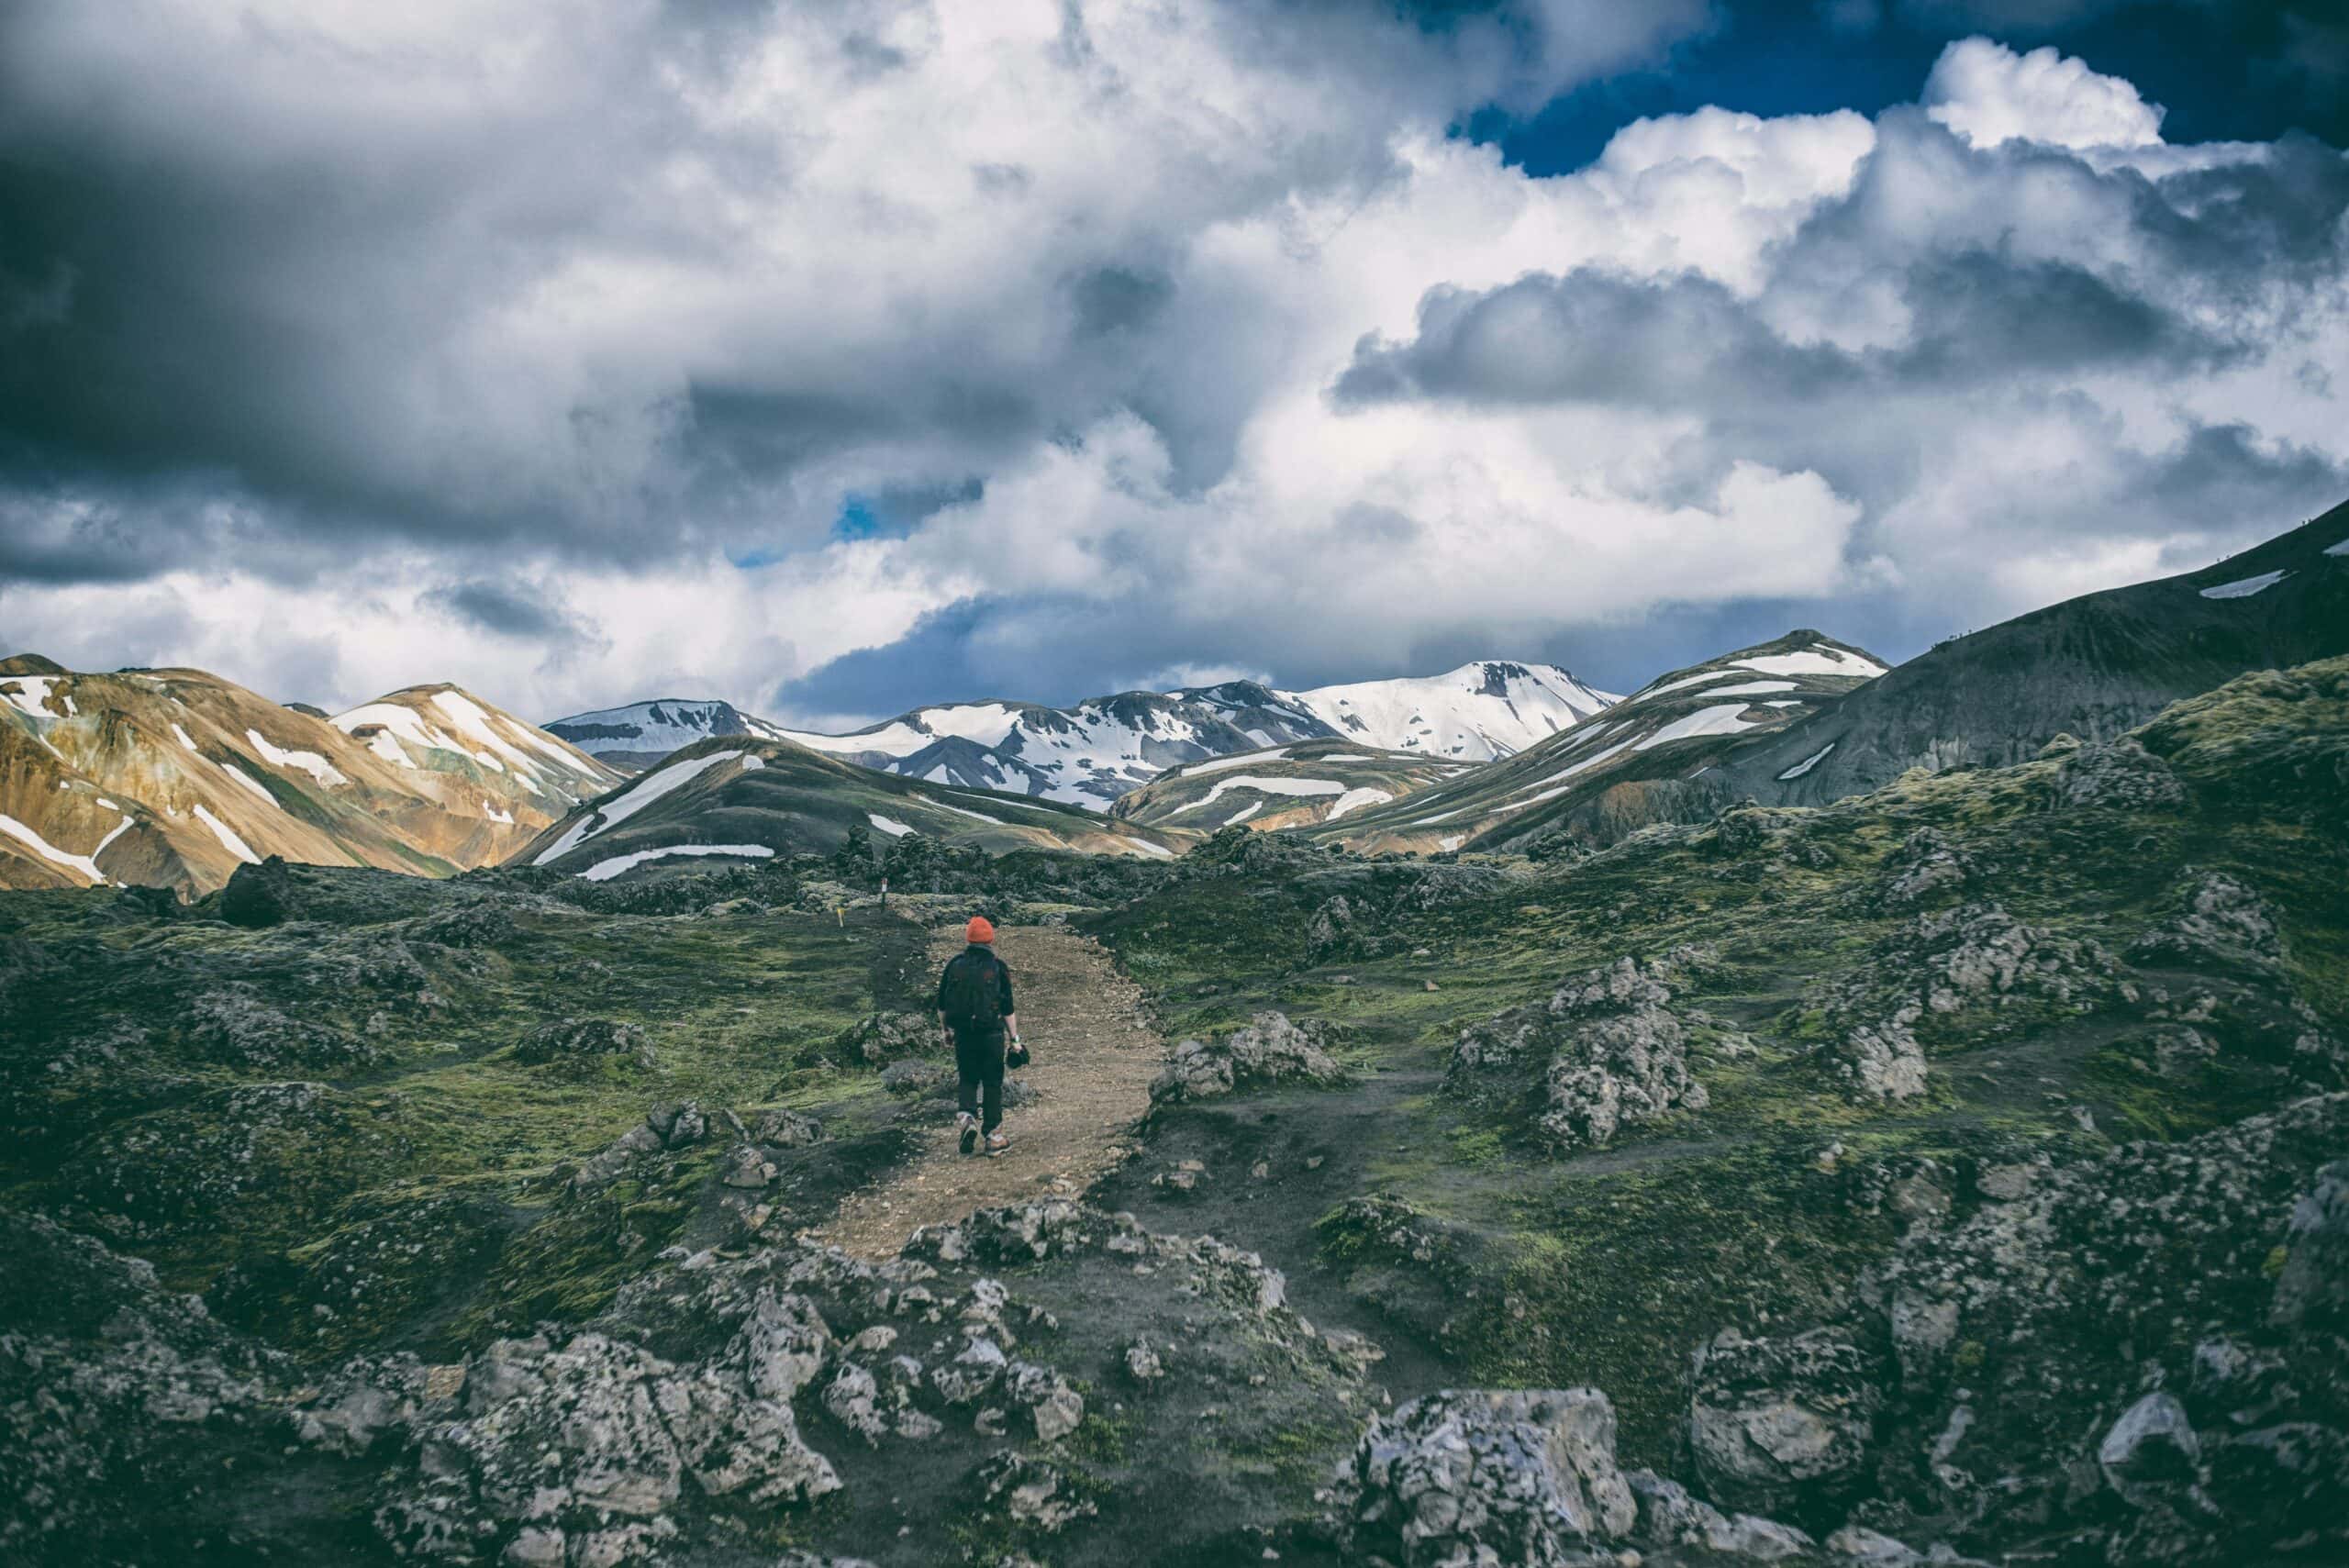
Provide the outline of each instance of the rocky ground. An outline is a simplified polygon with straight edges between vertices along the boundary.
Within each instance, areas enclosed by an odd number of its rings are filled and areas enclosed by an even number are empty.
[[[2330,1562],[2349,1557],[2349,662],[2239,681],[2108,745],[2059,745],[2018,767],[1920,774],[1824,809],[1738,807],[1582,857],[1369,861],[1236,828],[1164,867],[892,848],[893,909],[868,895],[883,867],[846,860],[592,885],[532,873],[424,880],[273,866],[192,906],[124,891],[0,895],[0,1562],[932,1563]],[[975,907],[1038,948],[1024,1023],[1063,991],[1150,1050],[1065,1182],[896,1211],[939,1175],[940,1051],[923,1019],[934,925]],[[891,1247],[831,1245],[845,1216],[891,1214]],[[1011,1130],[1052,1103],[1049,1051]]]

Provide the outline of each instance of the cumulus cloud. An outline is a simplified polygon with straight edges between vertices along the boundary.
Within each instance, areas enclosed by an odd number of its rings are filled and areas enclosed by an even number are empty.
[[[1709,6],[1537,0],[1455,5],[839,0],[796,6],[610,0],[382,7],[32,0],[0,22],[0,624],[68,663],[199,662],[289,695],[340,702],[417,680],[458,678],[536,717],[656,695],[721,695],[800,717],[866,717],[940,695],[1052,696],[1230,669],[1307,682],[1397,672],[1475,654],[1660,646],[1642,625],[1705,637],[1766,613],[1912,640],[2092,578],[2218,552],[2326,498],[2349,451],[2324,367],[2343,362],[2341,157],[2316,143],[2175,148],[2132,84],[2048,52],[1954,44],[1909,108],[1771,118],[1713,109],[1627,125],[1587,169],[1538,180],[1446,129],[1480,105],[1526,105],[1709,25]]]
[[[1923,99],[1929,116],[1977,147],[1995,147],[2008,140],[2024,139],[2075,149],[2146,147],[2159,142],[2163,108],[2144,103],[2132,83],[2092,71],[2079,59],[2064,57],[2051,45],[2022,54],[1979,36],[1954,42],[1943,51],[1928,80]]]

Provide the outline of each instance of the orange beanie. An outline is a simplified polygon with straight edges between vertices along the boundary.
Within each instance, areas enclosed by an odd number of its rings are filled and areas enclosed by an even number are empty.
[[[995,937],[995,928],[985,917],[974,917],[969,922],[966,930],[967,941],[975,944],[991,944]]]

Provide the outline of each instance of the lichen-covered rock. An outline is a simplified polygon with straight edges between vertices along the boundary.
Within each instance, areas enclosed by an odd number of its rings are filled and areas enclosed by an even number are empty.
[[[1568,981],[1542,1003],[1509,1010],[1461,1031],[1445,1082],[1449,1091],[1473,1096],[1487,1093],[1490,1080],[1513,1081],[1525,1067],[1541,1066],[1542,1104],[1537,1124],[1547,1140],[1559,1150],[1606,1145],[1627,1125],[1652,1122],[1680,1109],[1703,1109],[1709,1096],[1688,1069],[1689,1036],[1682,1016],[1670,1006],[1673,962],[1643,965],[1628,957]]]
[[[922,1013],[885,1011],[866,1016],[839,1036],[834,1044],[835,1053],[842,1060],[876,1066],[911,1056],[936,1054],[941,1048],[941,1033],[934,1018]]]
[[[2314,1333],[2349,1334],[2349,1160],[2325,1166],[2310,1190],[2295,1203],[2285,1243],[2288,1255],[2277,1278],[2271,1317],[2277,1324]]]
[[[278,1420],[283,1360],[224,1331],[196,1297],[164,1291],[145,1261],[117,1255],[95,1240],[65,1230],[43,1217],[0,1213],[0,1561],[17,1562],[140,1561],[139,1532],[189,1501],[190,1489],[208,1479],[186,1463],[191,1451],[239,1433],[257,1434]],[[136,1496],[142,1507],[127,1510],[123,1500]]]
[[[2181,909],[2174,918],[2130,944],[2129,956],[2136,962],[2153,965],[2173,964],[2264,973],[2275,970],[2285,958],[2276,911],[2254,889],[2225,873],[2212,873],[2196,879],[2184,894]]]
[[[427,1369],[413,1353],[402,1352],[381,1356],[360,1356],[341,1364],[325,1378],[315,1396],[291,1414],[296,1441],[347,1457],[362,1457],[388,1438],[404,1437],[427,1405]]]
[[[2100,943],[2017,920],[1998,906],[1976,903],[1921,914],[1903,923],[1877,946],[1865,967],[1824,988],[1822,1011],[1830,1040],[1820,1056],[1828,1075],[1854,1101],[1904,1099],[1925,1092],[1927,1051],[1920,1031],[1985,1012],[2018,1020],[2087,1012],[2110,1001],[2119,991],[2120,963]]]
[[[972,1262],[993,1264],[1037,1261],[1083,1244],[1108,1226],[1108,1218],[1066,1199],[1050,1199],[1034,1203],[979,1210],[957,1224],[921,1227],[906,1245],[909,1255],[930,1257],[946,1262]]]
[[[551,1065],[573,1070],[590,1069],[600,1061],[610,1060],[649,1069],[656,1065],[655,1055],[640,1027],[601,1018],[572,1018],[542,1024],[526,1034],[515,1048],[515,1060],[526,1065]]]
[[[2054,797],[2062,806],[2131,810],[2158,810],[2177,808],[2188,799],[2186,786],[2165,760],[2147,751],[2134,736],[2123,736],[2107,743],[2079,746],[2062,758],[2054,785]]]
[[[1188,1038],[1175,1047],[1164,1070],[1150,1087],[1153,1103],[1169,1103],[1227,1094],[1242,1085],[1287,1081],[1330,1084],[1341,1082],[1346,1074],[1326,1051],[1327,1027],[1312,1020],[1298,1025],[1280,1012],[1269,1010],[1256,1014],[1248,1026],[1208,1042]]]
[[[825,1136],[823,1125],[818,1118],[794,1110],[779,1108],[760,1112],[751,1126],[751,1141],[763,1146],[781,1149],[806,1147],[821,1141]]]
[[[72,1194],[112,1236],[128,1239],[161,1234],[167,1227],[196,1231],[262,1209],[286,1224],[316,1219],[351,1194],[367,1172],[401,1159],[408,1146],[394,1119],[379,1117],[363,1101],[321,1082],[284,1082],[227,1088],[155,1114],[117,1122],[80,1151],[67,1175]]]
[[[767,1293],[720,1351],[698,1363],[674,1364],[635,1343],[597,1331],[578,1332],[559,1343],[544,1336],[496,1341],[469,1368],[460,1399],[462,1415],[424,1429],[415,1477],[396,1485],[375,1518],[380,1533],[403,1555],[482,1562],[519,1548],[525,1561],[562,1541],[573,1562],[584,1552],[615,1563],[645,1560],[674,1533],[677,1505],[689,1489],[705,1499],[763,1505],[805,1502],[840,1488],[830,1463],[801,1440],[790,1400],[819,1372],[827,1346],[807,1326],[821,1323],[806,1303]]]
[[[1056,1466],[1017,1452],[1005,1451],[984,1462],[974,1474],[979,1512],[1041,1534],[1059,1534],[1076,1521],[1097,1516],[1098,1505],[1078,1494],[1066,1473]]]
[[[295,1017],[262,1000],[250,985],[231,984],[207,987],[190,998],[184,1029],[187,1041],[208,1059],[231,1065],[262,1070],[290,1068],[351,1069],[382,1060],[381,1048],[360,1036]]]
[[[1766,1513],[1794,1512],[1856,1490],[1864,1479],[1874,1416],[1881,1401],[1878,1370],[1857,1345],[1830,1330],[1817,1329],[1786,1339],[1749,1339],[1730,1329],[1697,1351],[1693,1374],[1688,1433],[1698,1473],[1713,1496]]]
[[[1636,1500],[1615,1462],[1615,1412],[1604,1395],[1594,1388],[1522,1392],[1449,1391],[1428,1396],[1374,1420],[1341,1473],[1341,1502],[1353,1551],[1386,1556],[1408,1568],[1443,1568],[1477,1563],[1546,1565],[1580,1562],[1579,1550],[1624,1540],[1637,1518]]]
[[[1913,832],[1884,861],[1876,902],[1886,910],[1898,910],[1963,892],[1978,881],[1981,870],[1976,859],[1943,831],[1927,826]]]
[[[1653,1551],[1694,1550],[1722,1557],[1761,1562],[1775,1562],[1802,1557],[1817,1549],[1813,1538],[1798,1529],[1752,1514],[1728,1515],[1688,1492],[1686,1486],[1645,1470],[1631,1471],[1626,1477],[1638,1503],[1637,1538]]]
[[[2349,1095],[2328,1094],[2181,1141],[2133,1143],[2048,1167],[2031,1184],[1955,1222],[1911,1227],[1889,1258],[1861,1278],[1859,1296],[1872,1318],[1854,1332],[1889,1335],[1900,1355],[1902,1378],[1878,1381],[1886,1401],[1876,1418],[1876,1484],[1920,1519],[2047,1518],[2117,1563],[2166,1557],[2210,1563],[2256,1560],[2291,1541],[2299,1552],[2349,1551],[2349,1471],[2331,1463],[2349,1448],[2349,1371],[2335,1334],[2309,1322],[2314,1301],[2291,1262],[2305,1252],[2310,1279],[2339,1281],[2342,1254],[2322,1240],[2339,1199],[2336,1155],[2349,1135]]]

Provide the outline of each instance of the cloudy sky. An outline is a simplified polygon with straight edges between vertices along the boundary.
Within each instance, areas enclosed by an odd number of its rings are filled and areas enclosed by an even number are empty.
[[[1900,659],[1945,636],[2078,592],[2203,564],[2349,497],[2349,28],[2329,0],[17,0],[0,8],[0,641],[83,668],[196,663],[283,697],[333,704],[447,678],[535,718],[656,695],[718,695],[796,721],[868,719],[930,699],[999,695],[1052,700],[1246,673],[1296,684],[1434,670],[1475,655],[1556,659],[1606,686],[1809,623]]]

